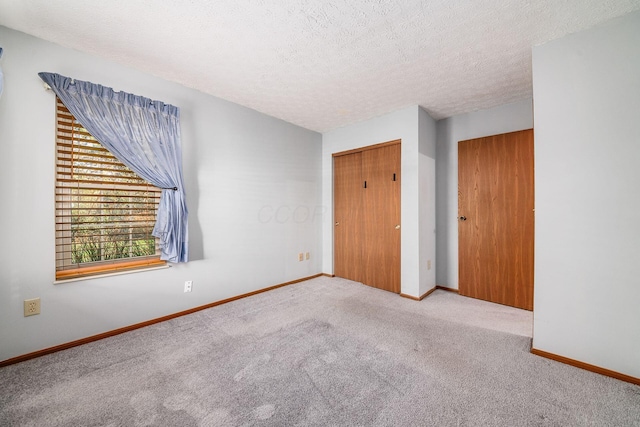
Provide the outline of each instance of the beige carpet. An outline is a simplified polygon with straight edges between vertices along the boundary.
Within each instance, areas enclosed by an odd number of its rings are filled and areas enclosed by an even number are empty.
[[[0,426],[428,426],[640,426],[640,387],[530,355],[531,313],[437,291],[420,303],[345,280],[322,277],[282,288],[90,344],[0,369]]]

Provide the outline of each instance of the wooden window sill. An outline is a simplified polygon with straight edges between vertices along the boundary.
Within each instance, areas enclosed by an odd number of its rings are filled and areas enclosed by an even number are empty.
[[[164,261],[157,259],[155,260],[149,260],[132,262],[116,263],[106,266],[99,266],[87,267],[70,270],[65,270],[56,272],[56,278],[53,284],[59,284],[78,281],[95,279],[133,273],[169,268],[171,266]]]

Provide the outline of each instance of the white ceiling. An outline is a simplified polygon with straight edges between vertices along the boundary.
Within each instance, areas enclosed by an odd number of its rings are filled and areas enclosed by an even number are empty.
[[[411,105],[419,105],[437,119],[521,100],[532,96],[531,47],[638,9],[640,0],[224,0],[0,0],[0,24],[56,43],[114,61],[254,109],[306,128],[322,132],[377,116]]]

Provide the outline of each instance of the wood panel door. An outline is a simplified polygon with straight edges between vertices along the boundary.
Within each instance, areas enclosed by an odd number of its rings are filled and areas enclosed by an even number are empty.
[[[359,282],[363,282],[363,253],[362,248],[363,230],[363,192],[362,169],[362,152],[357,152],[351,154],[334,157],[334,272],[336,276]]]
[[[459,188],[458,207],[459,255],[459,292],[463,295],[529,310],[533,309],[534,235],[534,184],[533,129],[458,142]]]
[[[334,155],[334,275],[396,293],[400,291],[400,142],[392,142]]]
[[[363,152],[363,176],[366,183],[363,203],[365,215],[364,220],[364,263],[367,267],[364,273],[364,284],[396,293],[400,293],[400,145],[396,144],[366,151]]]

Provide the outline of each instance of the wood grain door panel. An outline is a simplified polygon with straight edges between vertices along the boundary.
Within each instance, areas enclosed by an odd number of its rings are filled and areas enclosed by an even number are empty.
[[[334,275],[396,293],[400,291],[400,142],[392,142],[334,155]]]
[[[400,293],[400,144],[369,150],[363,152],[363,176],[366,182],[366,188],[364,192],[364,262],[367,267],[364,273],[364,284],[396,293]]]
[[[363,213],[362,204],[363,191],[362,186],[362,153],[357,153],[334,157],[334,272],[336,276],[359,282],[363,281],[362,233],[363,225],[362,217]]]
[[[460,294],[529,310],[533,310],[534,211],[533,130],[522,131],[458,142],[459,172],[459,208],[458,212],[459,246],[459,288]]]

